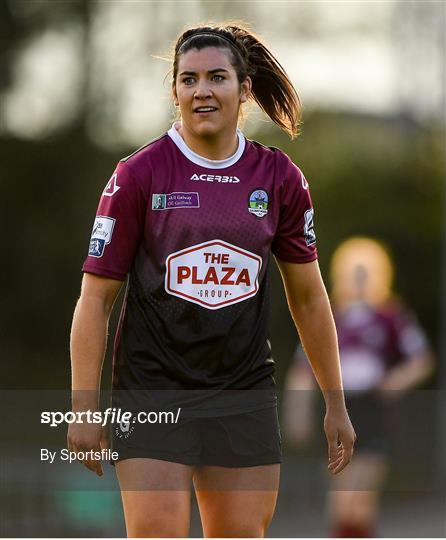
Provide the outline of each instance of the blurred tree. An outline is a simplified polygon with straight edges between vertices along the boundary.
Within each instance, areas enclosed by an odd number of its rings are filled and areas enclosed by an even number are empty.
[[[436,2],[412,1],[399,3],[399,9],[394,11],[391,23],[391,31],[396,67],[400,83],[398,87],[400,95],[400,109],[402,114],[426,122],[445,123],[446,118],[444,106],[445,92],[445,36],[446,2]]]

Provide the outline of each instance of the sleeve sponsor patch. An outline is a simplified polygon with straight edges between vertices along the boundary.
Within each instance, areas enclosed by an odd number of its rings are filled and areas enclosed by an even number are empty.
[[[314,229],[314,209],[312,208],[307,210],[304,215],[305,219],[304,230],[304,235],[307,246],[313,245],[316,241],[316,235]]]
[[[112,237],[114,226],[116,221],[114,218],[103,216],[96,216],[91,237],[89,251],[89,256],[100,258],[103,254],[106,245],[110,244]]]

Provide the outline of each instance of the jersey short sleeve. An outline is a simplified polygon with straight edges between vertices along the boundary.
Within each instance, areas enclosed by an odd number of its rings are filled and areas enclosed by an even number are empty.
[[[143,237],[146,203],[146,198],[142,184],[134,176],[128,163],[120,161],[101,195],[92,231],[89,247],[88,255],[83,264],[82,271],[124,281],[131,268],[135,255]]]
[[[283,174],[284,179],[281,191],[280,212],[278,224],[271,248],[272,253],[282,261],[295,263],[307,263],[317,259],[316,238],[314,227],[314,212],[310,192],[309,185],[300,169],[285,155],[286,162]]]
[[[401,359],[408,359],[424,353],[429,350],[429,345],[427,337],[425,333],[419,324],[415,314],[411,310],[404,306],[399,306],[394,315],[392,322],[393,329],[395,333],[397,353]]]

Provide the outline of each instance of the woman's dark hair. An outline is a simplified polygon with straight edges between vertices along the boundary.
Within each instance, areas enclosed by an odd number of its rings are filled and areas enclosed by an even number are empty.
[[[237,74],[239,83],[243,82],[248,75],[252,80],[252,98],[271,119],[293,139],[298,135],[298,129],[301,117],[301,105],[299,97],[285,70],[258,37],[253,34],[243,23],[231,24],[215,25],[217,26],[200,26],[186,30],[178,39],[174,49],[173,70],[173,83],[175,84],[178,71],[178,62],[181,55],[194,48],[199,50],[208,47],[222,47],[231,51],[231,62]]]

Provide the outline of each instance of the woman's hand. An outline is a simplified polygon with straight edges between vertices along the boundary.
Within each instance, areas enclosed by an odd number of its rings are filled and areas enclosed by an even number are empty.
[[[91,423],[73,423],[69,425],[67,437],[67,446],[70,451],[76,452],[101,451],[101,449],[108,448],[108,444],[106,428],[100,425]],[[86,459],[81,462],[88,468],[99,476],[103,476],[103,468],[100,460],[90,459]]]
[[[337,474],[345,468],[351,460],[353,454],[354,446],[356,439],[356,435],[345,407],[339,408],[327,408],[324,423],[324,427],[328,444],[328,468],[332,474]]]

